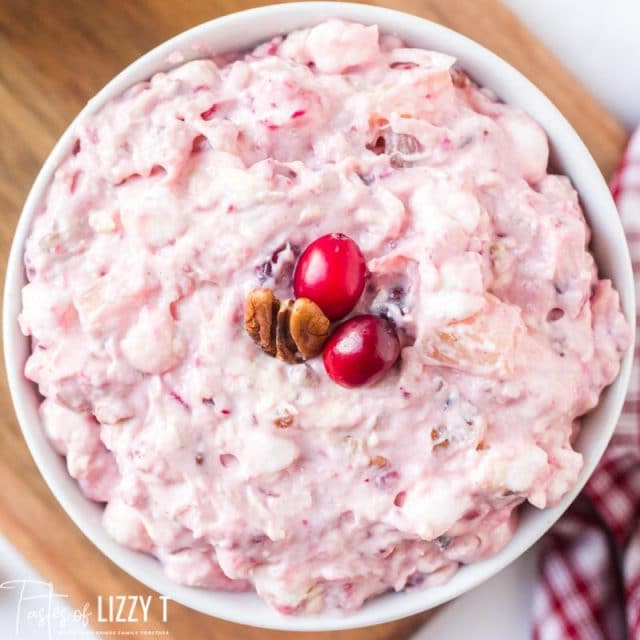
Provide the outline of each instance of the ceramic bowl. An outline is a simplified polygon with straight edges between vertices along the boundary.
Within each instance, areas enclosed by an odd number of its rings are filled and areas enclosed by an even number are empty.
[[[602,276],[611,278],[620,295],[624,311],[631,320],[635,313],[634,286],[628,250],[616,209],[601,173],[576,132],[553,104],[526,78],[500,58],[472,40],[439,25],[408,14],[362,4],[327,2],[307,2],[263,7],[225,16],[197,26],[167,41],[137,60],[114,78],[87,105],[61,137],[42,168],[28,196],[13,241],[6,278],[4,308],[4,348],[10,389],[19,422],[36,464],[56,498],[89,539],[118,566],[148,586],[193,609],[228,620],[249,625],[290,630],[336,630],[381,623],[406,616],[440,605],[487,580],[531,547],[563,513],[582,488],[605,449],[619,417],[631,371],[631,349],[624,359],[619,376],[602,395],[598,406],[585,417],[577,446],[584,456],[584,465],[578,483],[555,508],[540,510],[523,506],[518,530],[506,548],[492,558],[462,567],[447,584],[426,590],[386,594],[371,600],[359,611],[346,615],[331,613],[310,616],[286,617],[272,610],[253,593],[225,593],[181,586],[168,579],[156,559],[120,546],[106,532],[101,523],[102,507],[86,499],[45,437],[38,413],[39,397],[34,385],[22,375],[30,348],[29,340],[20,333],[16,319],[20,309],[20,292],[25,282],[23,255],[25,241],[55,168],[70,150],[74,125],[134,84],[171,67],[172,54],[179,53],[186,59],[201,57],[204,51],[218,53],[247,49],[278,34],[313,25],[332,16],[380,26],[381,31],[399,34],[409,45],[451,53],[475,80],[493,90],[505,101],[523,108],[545,128],[551,142],[553,167],[572,178],[593,233],[593,249]]]

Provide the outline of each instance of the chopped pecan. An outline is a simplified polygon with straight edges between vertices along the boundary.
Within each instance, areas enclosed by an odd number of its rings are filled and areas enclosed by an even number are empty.
[[[275,419],[274,424],[277,428],[287,428],[293,425],[294,421],[294,417],[290,412],[285,411],[282,415]]]
[[[451,76],[453,85],[458,88],[465,88],[471,84],[470,80],[466,73],[457,67],[453,67],[450,71]]]
[[[450,443],[448,438],[443,438],[444,430],[442,427],[432,429],[430,435],[433,442],[433,450],[444,449],[448,448]]]
[[[383,456],[379,455],[375,455],[371,460],[371,464],[372,464],[381,468],[383,468],[389,465],[389,463],[388,459]]]
[[[410,159],[407,157],[418,153],[422,148],[419,141],[413,136],[409,134],[396,133],[387,126],[378,131],[372,143],[365,145],[368,149],[377,155],[386,154],[390,157],[390,164],[395,168],[400,168],[409,166],[413,166]]]
[[[246,301],[244,313],[244,323],[245,329],[251,338],[267,353],[272,356],[276,356],[276,325],[275,320],[280,306],[271,289],[260,288],[252,291]]]
[[[299,363],[320,353],[328,337],[330,321],[315,303],[305,298],[281,301],[276,298],[271,290],[261,288],[251,292],[245,306],[245,329],[252,339],[267,353],[289,363]]]

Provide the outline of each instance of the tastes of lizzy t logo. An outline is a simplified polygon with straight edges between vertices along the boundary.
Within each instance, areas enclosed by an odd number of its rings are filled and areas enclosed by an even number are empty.
[[[155,621],[167,622],[168,597],[164,596],[118,595],[98,596],[93,606],[88,601],[80,608],[73,609],[68,602],[68,595],[55,592],[52,583],[34,580],[11,580],[0,583],[0,598],[12,597],[14,601],[15,611],[14,635],[7,638],[17,638],[34,637],[35,630],[45,640],[55,640],[85,636],[92,633],[98,636],[121,636],[136,637],[138,632],[141,636],[168,636],[168,630],[150,629],[147,625],[151,620],[152,614]],[[126,629],[121,628],[126,623]]]

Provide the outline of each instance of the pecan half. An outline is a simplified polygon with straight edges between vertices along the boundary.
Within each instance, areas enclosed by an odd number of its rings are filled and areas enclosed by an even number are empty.
[[[300,298],[295,301],[291,312],[290,323],[290,332],[300,354],[307,360],[320,354],[329,335],[330,321],[317,304],[309,299],[305,298]]]
[[[251,338],[267,353],[272,356],[276,356],[276,325],[275,320],[280,305],[278,300],[270,289],[260,288],[252,291],[246,301],[244,313],[244,327]]]
[[[292,300],[279,301],[271,290],[260,288],[251,292],[245,304],[244,322],[245,328],[250,337],[267,353],[289,363],[299,363],[320,353],[328,337],[330,321],[316,304],[309,299],[303,298]]]
[[[280,308],[277,315],[276,332],[276,357],[286,362],[293,363],[300,363],[303,359],[298,352],[297,346],[291,334],[290,327],[292,311],[294,304],[292,300],[286,300],[280,304]]]

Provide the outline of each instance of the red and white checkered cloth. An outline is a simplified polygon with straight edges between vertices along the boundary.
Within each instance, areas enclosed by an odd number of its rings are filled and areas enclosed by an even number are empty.
[[[640,349],[637,344],[630,388],[617,429],[604,457],[581,495],[563,517],[543,539],[540,560],[540,578],[534,593],[533,640],[640,640]],[[629,243],[637,290],[640,283],[640,128],[633,136],[621,165],[612,183],[612,189]]]

